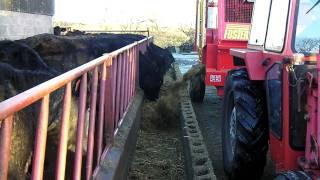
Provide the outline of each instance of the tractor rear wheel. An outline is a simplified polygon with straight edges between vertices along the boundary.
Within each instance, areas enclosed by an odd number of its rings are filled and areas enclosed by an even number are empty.
[[[302,180],[300,179],[307,180],[312,180],[312,178],[306,173],[302,171],[288,171],[286,172],[280,173],[276,176],[275,180]]]
[[[265,109],[264,91],[262,91],[258,85],[249,80],[247,70],[244,68],[229,71],[225,86],[223,102],[223,115],[222,138],[223,157],[224,169],[230,179],[260,179],[263,173],[264,167],[266,163],[266,155],[268,147],[268,127]]]
[[[193,103],[194,102],[203,102],[204,97],[205,93],[205,83],[203,79],[202,78],[200,72],[190,79],[190,84],[189,89],[190,97]]]

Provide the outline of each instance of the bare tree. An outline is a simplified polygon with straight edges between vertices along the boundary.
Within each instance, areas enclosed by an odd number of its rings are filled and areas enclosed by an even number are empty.
[[[298,39],[296,43],[296,50],[299,52],[314,52],[319,51],[320,41],[320,39],[309,38],[306,38],[302,39]]]

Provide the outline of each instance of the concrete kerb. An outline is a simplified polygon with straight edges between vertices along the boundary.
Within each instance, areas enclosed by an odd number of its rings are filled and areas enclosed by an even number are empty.
[[[214,173],[211,160],[210,160],[208,152],[205,144],[203,138],[201,131],[199,127],[189,94],[188,87],[184,87],[180,92],[181,123],[182,131],[182,137],[185,160],[186,175],[187,179],[192,180],[215,180],[217,179]],[[174,64],[177,80],[182,80],[182,75],[179,69],[177,64]]]
[[[114,144],[110,148],[107,154],[102,156],[102,159],[99,167],[97,171],[95,172],[94,179],[101,180],[126,180],[127,178],[128,170],[132,160],[135,149],[137,139],[137,135],[139,128],[141,117],[141,109],[144,96],[142,90],[138,90],[136,95],[123,119],[123,122],[120,127],[117,134],[114,139]]]

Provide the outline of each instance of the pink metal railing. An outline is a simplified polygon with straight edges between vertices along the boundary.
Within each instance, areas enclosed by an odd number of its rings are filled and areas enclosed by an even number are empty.
[[[55,173],[56,179],[64,179],[65,177],[68,136],[69,118],[71,110],[71,96],[72,98],[71,82],[81,77],[77,127],[77,136],[75,158],[74,164],[73,179],[77,180],[81,178],[81,171],[85,171],[87,180],[91,178],[93,170],[98,166],[103,150],[105,154],[113,142],[113,138],[124,114],[135,94],[138,80],[138,71],[139,51],[144,53],[152,38],[150,37],[134,43],[96,59],[37,86],[0,103],[0,121],[1,125],[0,134],[0,180],[7,180],[10,153],[11,139],[14,115],[18,112],[37,101],[41,101],[40,111],[39,111],[32,165],[32,179],[42,179],[43,177],[47,133],[49,113],[49,99],[51,93],[61,88],[65,88],[62,109],[60,133]],[[87,149],[85,169],[82,169],[82,151],[86,112],[87,90],[87,86],[91,86],[89,103],[90,102]],[[92,80],[88,82],[88,74],[92,73]]]

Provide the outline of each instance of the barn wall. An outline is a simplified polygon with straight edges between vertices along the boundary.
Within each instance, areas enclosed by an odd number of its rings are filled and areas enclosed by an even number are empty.
[[[24,38],[38,34],[45,33],[53,33],[52,24],[52,17],[54,13],[54,0],[0,0],[0,40],[7,39],[14,40]]]
[[[22,12],[26,13],[39,14],[52,16],[54,13],[54,0],[0,0],[0,10],[12,11],[17,12]]]

